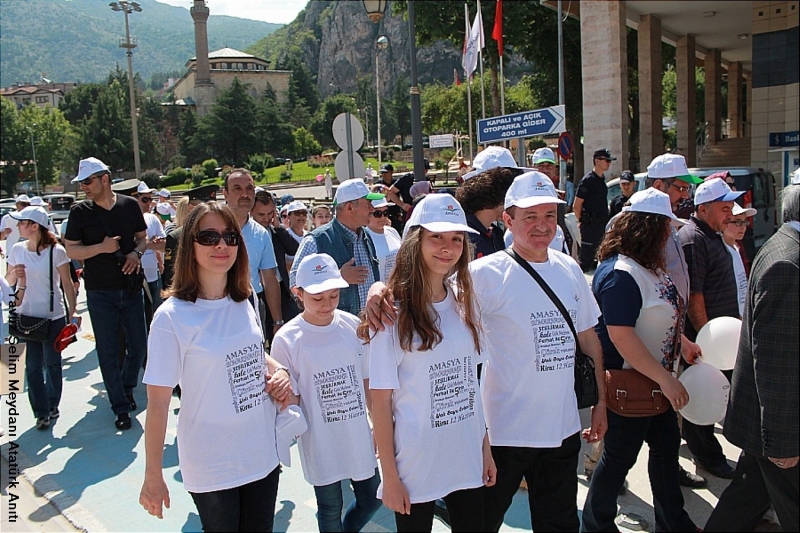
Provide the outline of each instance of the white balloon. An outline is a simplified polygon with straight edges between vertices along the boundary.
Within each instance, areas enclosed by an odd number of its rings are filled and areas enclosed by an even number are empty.
[[[742,321],[733,317],[719,317],[708,321],[698,333],[696,342],[701,348],[703,361],[712,365],[721,370],[733,370],[737,354]]]
[[[679,379],[683,384],[689,395],[690,399],[685,407],[679,411],[684,418],[697,425],[711,425],[722,420],[726,412],[730,388],[730,384],[724,374],[717,368],[708,363],[700,362],[685,370]]]

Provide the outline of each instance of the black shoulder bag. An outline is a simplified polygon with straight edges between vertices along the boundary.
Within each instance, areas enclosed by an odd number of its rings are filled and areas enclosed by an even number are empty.
[[[127,290],[131,292],[135,292],[143,289],[144,285],[144,275],[143,268],[140,267],[138,270],[131,274],[123,274]],[[106,219],[96,212],[95,215],[98,219],[104,231],[108,237],[114,237]],[[126,261],[126,257],[119,248],[114,254],[119,267],[122,268]],[[95,208],[93,204],[93,212]]]
[[[594,361],[582,351],[577,333],[571,318],[564,306],[543,278],[525,260],[521,258],[510,248],[504,251],[511,257],[538,283],[546,295],[550,298],[567,322],[574,337],[576,345],[574,371],[574,388],[577,400],[578,410],[596,405],[599,400],[599,394]]]
[[[49,341],[49,318],[41,318],[29,316],[17,313],[15,308],[12,307],[9,312],[9,335],[23,341],[43,343]],[[50,246],[49,263],[50,297],[50,313],[52,313],[54,304],[53,275],[53,250],[54,246]]]

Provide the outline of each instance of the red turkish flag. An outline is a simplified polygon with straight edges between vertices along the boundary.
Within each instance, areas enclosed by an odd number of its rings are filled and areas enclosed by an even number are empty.
[[[497,41],[498,48],[498,52],[499,56],[503,57],[503,44],[502,15],[502,0],[497,0],[494,24],[494,26],[492,34],[492,38]]]

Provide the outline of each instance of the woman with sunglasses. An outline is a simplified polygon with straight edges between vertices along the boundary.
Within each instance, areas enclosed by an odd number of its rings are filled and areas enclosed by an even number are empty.
[[[174,277],[168,298],[156,312],[151,327],[148,346],[149,358],[143,381],[147,384],[148,402],[145,429],[146,471],[139,502],[150,514],[162,518],[162,505],[169,507],[170,500],[162,469],[164,442],[173,387],[180,384],[182,392],[177,437],[180,467],[185,487],[193,498],[205,531],[272,531],[279,473],[275,428],[276,412],[286,406],[290,390],[288,371],[264,353],[263,334],[257,316],[249,300],[252,296],[247,254],[236,219],[228,206],[210,202],[195,207],[188,217],[181,234]]]
[[[389,216],[389,209],[390,205],[384,198],[380,200],[371,201],[373,210],[371,213],[368,224],[365,229],[373,241],[379,262],[379,269],[380,279],[375,281],[386,282],[395,263],[395,258],[400,247],[402,238],[392,226]]]
[[[397,531],[431,531],[436,499],[443,498],[446,502],[453,531],[484,531],[484,486],[495,485],[496,470],[489,446],[477,378],[477,363],[487,355],[481,346],[482,333],[468,265],[471,255],[467,232],[471,232],[461,206],[449,194],[432,194],[425,197],[416,207],[406,226],[406,232],[387,285],[400,305],[394,327],[377,333],[370,343],[369,385],[371,390],[374,431],[384,478],[377,494],[388,508],[394,511]],[[362,338],[368,337],[366,318],[358,329]]]
[[[67,323],[72,321],[76,307],[75,288],[71,278],[69,265],[70,261],[63,246],[57,244],[56,237],[49,229],[49,217],[43,207],[29,206],[18,212],[10,213],[11,217],[17,220],[20,237],[27,240],[15,244],[10,251],[8,259],[9,269],[6,278],[10,285],[17,283],[18,270],[12,267],[23,266],[26,273],[25,287],[18,284],[17,290],[24,289],[25,297],[17,310],[22,316],[46,318],[49,322],[47,328],[48,336],[45,342],[27,341],[26,374],[29,401],[36,418],[35,427],[40,430],[47,429],[52,421],[60,416],[59,407],[62,390],[62,355],[54,348],[54,341]],[[62,294],[66,295],[69,307],[65,308]]]

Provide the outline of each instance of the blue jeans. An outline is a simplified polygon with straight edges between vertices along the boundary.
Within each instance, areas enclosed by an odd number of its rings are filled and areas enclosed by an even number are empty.
[[[342,519],[343,500],[341,480],[325,486],[314,486],[318,510],[317,515],[319,530],[325,532],[360,531],[369,521],[383,504],[376,496],[380,480],[377,468],[375,474],[370,478],[360,481],[351,481],[356,499],[349,505]]]
[[[147,282],[148,286],[152,299],[152,309],[153,313],[156,311],[163,301],[161,296],[162,286],[162,280],[160,274],[155,281],[151,282]]]
[[[29,401],[35,416],[39,418],[45,418],[49,416],[50,410],[58,408],[62,392],[62,363],[61,354],[55,351],[53,345],[56,338],[66,324],[66,319],[63,317],[49,321],[47,342],[34,342],[26,341],[26,376]]]
[[[238,487],[203,493],[190,492],[200,516],[203,532],[231,532],[235,531],[254,532],[272,532],[274,523],[274,513],[281,468],[279,464],[273,471],[264,478]]]
[[[592,477],[582,516],[583,520],[581,531],[618,531],[614,521],[617,511],[617,497],[627,475],[635,463],[642,444],[647,441],[649,449],[648,470],[654,505],[655,531],[695,531],[696,527],[684,509],[684,500],[679,483],[679,465],[678,460],[680,437],[676,413],[671,409],[664,413],[648,417],[623,417],[607,410],[608,429],[604,439],[604,450]]]
[[[126,395],[132,394],[138,383],[139,375],[146,353],[147,336],[144,313],[143,290],[133,292],[126,290],[87,290],[87,304],[93,328],[96,344],[96,349],[102,376],[113,411],[116,415],[131,412],[131,407]],[[119,341],[118,328],[121,324],[124,331],[127,344],[127,352],[121,369],[119,362]]]

